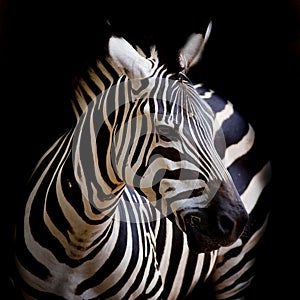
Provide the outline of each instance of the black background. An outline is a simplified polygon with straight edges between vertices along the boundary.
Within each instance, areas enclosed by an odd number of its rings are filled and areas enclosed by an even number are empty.
[[[12,234],[17,205],[21,198],[24,187],[36,162],[53,140],[69,126],[72,115],[69,96],[73,75],[100,51],[106,36],[104,32],[106,18],[110,19],[114,29],[132,42],[141,42],[147,39],[158,44],[166,60],[171,60],[189,32],[204,31],[209,19],[213,21],[212,32],[201,61],[190,73],[191,80],[203,82],[231,102],[253,126],[259,139],[269,152],[273,170],[273,182],[271,214],[265,242],[258,260],[258,270],[249,299],[293,299],[299,278],[298,261],[299,218],[297,211],[300,198],[298,190],[298,143],[297,121],[299,73],[299,27],[300,5],[298,0],[208,1],[198,1],[166,3],[161,7],[163,1],[139,2],[135,4],[113,2],[104,6],[96,1],[11,1],[0,1],[1,67],[1,140],[2,158],[1,162],[2,180],[2,254],[3,291],[11,295],[6,299],[13,299],[12,289],[9,280]]]

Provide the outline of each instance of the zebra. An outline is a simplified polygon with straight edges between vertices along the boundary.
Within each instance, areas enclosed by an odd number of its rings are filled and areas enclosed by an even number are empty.
[[[160,62],[157,47],[151,47],[149,56],[139,47],[131,44],[124,38],[112,34],[107,43],[107,54],[97,59],[78,80],[72,105],[76,119],[75,125],[59,137],[37,163],[28,184],[28,196],[15,232],[15,271],[14,284],[22,299],[185,299],[207,286],[212,288],[215,299],[242,299],[253,278],[256,254],[268,223],[269,211],[265,194],[271,178],[271,167],[268,158],[257,158],[254,129],[240,115],[229,101],[223,99],[202,84],[194,84],[188,77],[188,72],[200,59],[211,30],[211,22],[205,34],[192,33],[178,53],[179,72],[169,72],[168,67]]]

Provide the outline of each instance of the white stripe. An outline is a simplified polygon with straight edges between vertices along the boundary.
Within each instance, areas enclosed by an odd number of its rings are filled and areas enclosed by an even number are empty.
[[[257,244],[258,242],[262,237],[265,231],[266,227],[268,223],[268,217],[267,217],[264,223],[252,236],[247,243],[247,244],[244,245],[243,252],[237,256],[232,257],[225,262],[221,267],[217,268],[217,269],[213,276],[213,280],[215,281],[219,280],[221,276],[225,274],[242,261],[247,253],[251,251]],[[239,238],[238,242],[234,243],[234,247],[221,247],[219,253],[220,257],[218,259],[218,264],[222,263],[226,259],[225,256],[226,253],[233,248],[238,247],[239,247],[241,243]],[[236,276],[240,277],[242,273],[242,270],[238,270],[240,271],[234,276]],[[227,282],[225,281],[220,284],[221,287],[224,287],[228,284],[223,284]]]
[[[222,111],[216,113],[215,119],[217,123],[218,124],[222,125],[222,123],[226,120],[232,115],[233,115],[234,111],[232,103],[228,101],[225,107]]]
[[[83,94],[81,88],[81,86],[78,86],[75,91],[75,93],[76,99],[82,111],[86,111],[85,110],[87,106],[87,102],[86,102]]]
[[[241,196],[241,198],[243,202],[248,213],[251,213],[252,210],[256,204],[261,193],[265,187],[269,182],[271,177],[271,165],[269,161],[252,179],[250,183],[247,188]]]
[[[173,231],[172,224],[170,220],[166,219],[166,236],[165,234],[166,242],[163,244],[165,245],[163,253],[161,260],[160,269],[162,276],[163,283],[165,283],[167,272],[168,271],[171,254],[172,242],[171,243],[173,236]],[[170,238],[171,236],[171,240]]]
[[[92,90],[90,88],[86,82],[82,79],[81,78],[80,83],[82,87],[86,92],[91,99],[95,99],[96,97],[96,96]]]
[[[225,152],[224,163],[226,168],[228,168],[235,160],[244,155],[251,149],[254,143],[255,133],[252,127],[249,124],[249,129],[247,133],[238,143],[231,145],[227,148]]]
[[[202,273],[203,263],[205,255],[206,254],[200,253],[198,256],[195,270],[193,276],[192,284],[191,285],[189,289],[188,293],[191,293],[194,287],[195,287],[199,280]]]
[[[182,282],[184,277],[186,265],[187,264],[188,252],[187,248],[188,250],[187,240],[184,235],[182,250],[183,249],[180,260],[179,264],[176,271],[176,276],[175,276],[171,290],[172,291],[169,298],[167,299],[176,299],[178,296],[180,292],[182,286]]]
[[[253,278],[253,276],[246,281],[241,283],[219,295],[217,294],[215,297],[215,299],[227,299],[237,293],[243,290],[249,286]],[[250,268],[253,262],[252,261],[248,261],[250,262],[245,266],[245,270],[246,269]],[[245,298],[243,297],[241,298],[233,298],[236,300],[244,300]],[[240,274],[238,273],[236,274],[237,278],[236,278],[237,280],[240,276]]]
[[[99,77],[95,72],[93,69],[89,69],[91,70],[88,70],[89,75],[91,79],[100,90],[103,91],[105,90],[105,86],[101,79]]]

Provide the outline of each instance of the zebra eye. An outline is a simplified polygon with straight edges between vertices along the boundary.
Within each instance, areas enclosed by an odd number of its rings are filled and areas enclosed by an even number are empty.
[[[178,139],[177,133],[174,130],[174,129],[168,126],[162,125],[161,125],[157,127],[157,131],[159,135],[162,140],[168,142],[173,141],[177,141]]]

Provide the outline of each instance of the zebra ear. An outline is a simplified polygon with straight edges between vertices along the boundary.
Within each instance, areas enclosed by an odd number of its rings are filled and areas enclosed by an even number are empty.
[[[190,35],[185,45],[180,49],[179,56],[179,62],[182,68],[187,72],[189,68],[197,64],[203,52],[204,47],[209,37],[211,30],[212,22],[210,22],[208,26],[204,38],[202,34],[198,33],[194,33]]]
[[[108,42],[108,46],[109,54],[114,62],[122,71],[126,73],[129,78],[132,79],[144,78],[150,75],[151,71],[151,63],[136,50],[123,38],[112,36]]]

